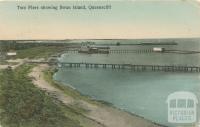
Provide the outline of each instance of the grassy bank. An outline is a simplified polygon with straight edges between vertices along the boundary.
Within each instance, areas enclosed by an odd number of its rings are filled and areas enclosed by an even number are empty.
[[[14,58],[22,58],[20,59],[27,58],[48,58],[49,56],[59,52],[61,52],[67,49],[65,48],[67,47],[55,46],[38,46],[40,47],[35,47],[27,49],[17,50],[17,56]]]
[[[73,116],[72,114],[78,114],[74,112],[69,108],[65,107],[62,104],[51,97],[45,94],[45,92],[36,87],[32,84],[31,79],[27,76],[32,66],[28,65],[23,65],[14,71],[10,69],[1,70],[0,75],[0,108],[1,110],[0,115],[1,125],[7,127],[81,127],[80,122],[73,119],[73,117],[69,118],[67,114],[71,114],[71,116]]]
[[[8,69],[0,71],[0,124],[6,127],[105,127],[105,125],[111,127],[116,127],[135,126],[140,125],[142,127],[146,127],[155,126],[151,122],[139,117],[134,117],[134,116],[119,110],[116,108],[108,107],[112,104],[102,101],[98,101],[91,98],[83,95],[71,87],[65,86],[58,82],[54,81],[52,77],[56,70],[52,69],[47,70],[41,65],[27,65],[25,64],[20,66],[14,70]],[[47,58],[51,55],[56,54],[66,49],[63,47],[52,47],[54,46],[46,47],[40,46],[27,49],[22,49],[17,51],[18,54],[16,58]],[[58,90],[57,94],[54,90],[41,90],[42,87],[35,87],[46,83],[47,87],[51,85]],[[66,98],[73,98],[73,101],[68,103],[68,100],[66,99],[59,98],[61,94],[65,96],[66,94]],[[34,73],[33,78],[27,77],[30,71]],[[64,101],[67,100],[67,104],[63,104]],[[35,71],[34,68],[38,68]],[[42,74],[42,70],[46,70],[43,72]],[[37,81],[43,81],[38,83]],[[90,108],[94,106],[96,108]],[[143,125],[149,125],[147,126],[142,126]],[[89,106],[85,104],[89,104]]]
[[[56,98],[50,95],[46,92],[36,87],[31,81],[35,79],[31,79],[27,76],[33,67],[33,65],[22,65],[14,70],[8,69],[0,70],[0,117],[1,125],[7,127],[102,127],[102,125],[96,121],[87,117],[88,116],[83,115],[89,111],[83,108],[78,104],[75,103],[67,106],[65,105]],[[17,56],[14,58],[49,58],[49,56],[59,53],[66,50],[66,47],[48,46],[47,47],[41,46],[32,48],[24,49],[17,50]],[[77,99],[87,98],[88,97],[83,97],[77,92],[72,89],[68,89],[62,88],[62,86],[57,84],[52,80],[52,76],[49,70],[47,76],[45,73],[45,77],[48,82],[63,91],[68,95]],[[5,62],[6,65],[11,63]]]

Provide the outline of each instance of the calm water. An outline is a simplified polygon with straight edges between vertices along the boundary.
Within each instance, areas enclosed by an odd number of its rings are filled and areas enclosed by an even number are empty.
[[[178,73],[156,72],[134,72],[130,70],[120,70],[104,69],[100,68],[96,69],[76,68],[62,68],[54,75],[54,79],[59,81],[69,86],[69,84],[85,95],[88,95],[99,100],[103,100],[111,103],[117,107],[141,116],[145,118],[165,125],[172,126],[176,126],[175,124],[171,124],[167,122],[167,106],[166,99],[169,94],[178,91],[188,91],[193,92],[200,99],[200,74],[194,73]],[[185,65],[196,65],[200,63],[199,54],[190,54],[186,55],[180,54],[158,54],[154,53],[146,54],[131,53],[129,54],[121,54],[99,55],[95,54],[91,55],[81,54],[63,54],[59,60],[69,62],[90,62],[113,63],[122,63],[145,64],[157,64],[170,65],[174,64]],[[165,49],[194,50],[200,50],[200,45],[199,40],[177,40],[178,44],[177,46],[166,46]],[[132,46],[126,47],[111,47],[114,49],[118,48],[123,49],[127,48],[132,49],[148,49],[153,47],[151,46]],[[127,40],[122,43],[137,43],[141,40]],[[117,41],[115,39],[111,41],[100,41],[97,43],[113,43]],[[198,112],[200,110],[198,107]]]

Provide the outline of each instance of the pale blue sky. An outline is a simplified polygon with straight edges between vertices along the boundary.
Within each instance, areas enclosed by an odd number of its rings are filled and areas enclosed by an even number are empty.
[[[0,39],[56,39],[89,38],[159,38],[182,37],[200,37],[200,6],[198,3],[191,0],[178,0],[170,1],[166,0],[160,1],[139,1],[126,1],[110,2],[106,1],[102,2],[88,2],[84,1],[82,2],[78,1],[74,2],[27,2],[0,2]],[[26,10],[22,11],[17,9],[17,5],[23,6],[32,5],[39,6],[44,5],[53,6],[66,5],[70,6],[71,5],[112,5],[112,10],[65,10],[61,11],[49,10]]]

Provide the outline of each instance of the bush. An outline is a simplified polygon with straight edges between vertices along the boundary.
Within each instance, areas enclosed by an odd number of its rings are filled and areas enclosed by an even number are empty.
[[[0,74],[0,112],[0,120],[2,125],[8,127],[80,127],[79,122],[77,121],[71,120],[70,118],[66,117],[63,111],[62,110],[61,104],[57,103],[54,103],[54,99],[46,95],[44,91],[42,91],[34,86],[31,81],[27,76],[27,74],[30,70],[30,66],[24,66],[14,72],[13,70],[9,69],[3,70]]]

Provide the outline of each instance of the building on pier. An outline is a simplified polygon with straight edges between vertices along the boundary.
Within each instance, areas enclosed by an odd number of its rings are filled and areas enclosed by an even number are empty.
[[[154,47],[153,50],[155,52],[164,52],[165,50],[165,48],[161,47]]]
[[[94,54],[108,54],[109,52],[109,47],[105,46],[81,46],[80,50],[77,52],[81,53]]]

